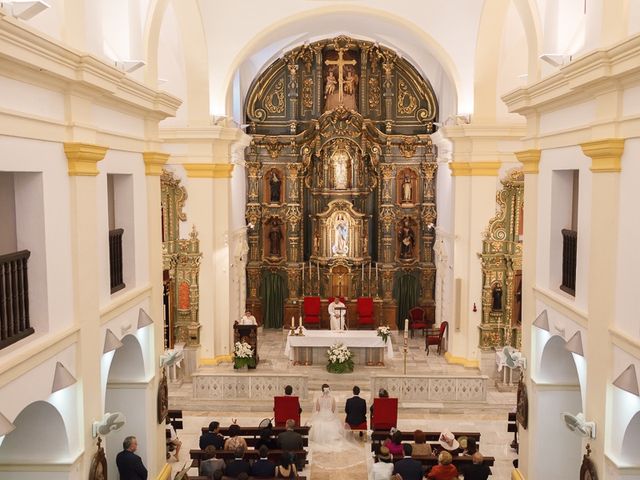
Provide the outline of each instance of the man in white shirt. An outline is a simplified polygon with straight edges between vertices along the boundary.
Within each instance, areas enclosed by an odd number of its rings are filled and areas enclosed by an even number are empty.
[[[256,325],[257,327],[257,323],[256,319],[249,310],[246,310],[244,316],[240,319],[239,324],[242,325]]]
[[[342,303],[338,297],[335,297],[334,301],[329,304],[328,311],[330,318],[330,326],[331,330],[344,330],[345,326],[346,308],[344,303]]]

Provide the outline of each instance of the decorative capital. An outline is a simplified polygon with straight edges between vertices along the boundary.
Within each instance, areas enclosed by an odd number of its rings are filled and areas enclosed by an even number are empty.
[[[591,171],[594,173],[616,173],[621,171],[621,158],[624,148],[625,139],[612,138],[583,143],[580,145],[584,154],[592,159]]]
[[[64,149],[68,162],[68,174],[71,176],[97,176],[99,173],[97,166],[97,162],[103,160],[108,149],[105,147],[89,144],[77,143],[64,143]]]
[[[145,174],[148,176],[160,176],[162,173],[163,167],[168,160],[170,156],[169,154],[158,152],[143,152],[143,158],[145,165]]]
[[[185,169],[189,178],[231,178],[231,176],[234,166],[233,164],[211,163],[187,163],[182,165]]]
[[[497,161],[495,162],[454,162],[448,163],[452,173],[452,176],[497,176],[502,162]]]
[[[539,174],[539,163],[541,155],[541,150],[537,149],[530,149],[528,150],[520,151],[515,153],[517,160],[523,164],[523,173],[528,174]]]

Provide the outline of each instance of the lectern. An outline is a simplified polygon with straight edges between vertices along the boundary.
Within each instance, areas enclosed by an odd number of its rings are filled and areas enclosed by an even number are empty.
[[[235,322],[233,326],[234,330],[234,343],[243,341],[249,344],[252,348],[254,353],[255,361],[255,365],[257,366],[259,359],[258,353],[257,326],[255,325],[241,325]],[[255,366],[248,368],[256,368]]]

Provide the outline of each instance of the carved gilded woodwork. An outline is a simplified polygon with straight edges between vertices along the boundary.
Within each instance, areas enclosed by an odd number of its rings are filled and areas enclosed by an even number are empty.
[[[270,66],[252,85],[247,98],[246,113],[253,140],[247,150],[247,197],[246,218],[256,229],[249,230],[248,297],[252,306],[260,303],[260,280],[265,270],[275,272],[287,278],[289,301],[297,300],[303,295],[329,296],[338,289],[350,296],[370,295],[384,298],[390,307],[394,306],[393,285],[399,270],[414,275],[419,281],[421,305],[434,305],[435,268],[433,250],[434,232],[428,225],[436,222],[437,212],[435,199],[437,166],[430,133],[439,110],[431,85],[406,60],[387,48],[372,43],[341,36],[292,49]],[[275,203],[266,200],[270,184],[263,178],[274,169],[283,173],[283,201]],[[401,235],[405,218],[412,232],[410,253],[403,245]],[[283,241],[276,255],[272,250],[269,232]],[[282,103],[276,94],[281,84],[284,89]],[[272,113],[275,106],[286,106],[280,114]],[[405,173],[411,180],[403,187]],[[327,108],[330,95],[335,103]],[[273,227],[273,219],[277,219],[278,227]]]
[[[274,88],[268,91],[265,100],[264,105],[267,112],[273,114],[280,114],[284,113],[285,107],[285,82],[284,78],[281,78],[276,81]]]
[[[521,230],[524,193],[524,177],[520,168],[509,171],[506,178],[501,181],[503,187],[496,194],[497,213],[490,221],[484,233],[483,250],[479,255],[482,269],[482,289],[480,337],[480,347],[485,350],[509,345],[520,349],[521,333],[521,286],[522,252]]]
[[[174,300],[171,304],[174,310],[171,315],[173,322],[173,338],[178,342],[183,342],[188,346],[198,346],[200,325],[199,320],[199,273],[201,257],[197,232],[194,225],[187,239],[179,239],[179,223],[187,219],[186,215],[183,210],[187,195],[185,188],[181,185],[180,181],[171,171],[163,170],[161,177],[162,211],[163,217],[163,269],[168,271],[171,284],[174,288],[172,293]]]

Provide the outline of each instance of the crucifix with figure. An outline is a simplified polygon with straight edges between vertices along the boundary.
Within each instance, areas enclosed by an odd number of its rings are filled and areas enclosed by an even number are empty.
[[[344,51],[347,49],[341,48],[337,50],[338,54],[338,60],[326,60],[325,64],[329,66],[334,65],[338,65],[338,86],[339,90],[338,95],[339,104],[343,104],[344,86],[343,72],[345,65],[351,65],[355,66],[358,62],[355,60],[344,60],[343,57]]]

